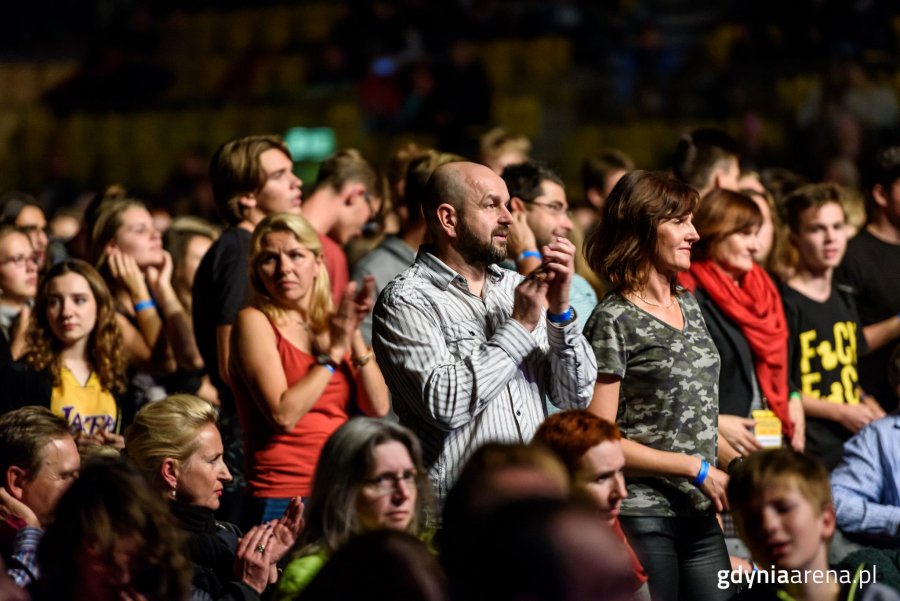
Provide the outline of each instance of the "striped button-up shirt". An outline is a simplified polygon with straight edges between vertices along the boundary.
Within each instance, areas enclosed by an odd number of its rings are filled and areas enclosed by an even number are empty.
[[[590,402],[596,377],[596,359],[576,322],[561,326],[542,320],[532,333],[511,317],[515,289],[524,277],[496,266],[489,266],[481,298],[471,293],[465,279],[423,247],[414,264],[392,281],[380,295],[374,311],[374,351],[392,394],[394,409],[402,423],[414,431],[421,440],[426,463],[438,498],[442,503],[465,461],[474,450],[488,442],[528,442],[545,416],[544,396],[561,409],[585,408]]]

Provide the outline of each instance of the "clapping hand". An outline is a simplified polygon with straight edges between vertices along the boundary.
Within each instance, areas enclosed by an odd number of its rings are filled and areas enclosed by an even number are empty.
[[[361,287],[355,282],[350,282],[342,298],[338,309],[331,317],[329,321],[330,340],[331,348],[330,354],[335,361],[339,361],[352,347],[353,336],[363,319],[371,312],[375,302],[374,297],[375,281],[373,276],[365,276]]]
[[[235,571],[237,579],[251,587],[261,594],[272,580],[272,572],[274,568],[272,537],[273,539],[273,528],[271,523],[257,525],[252,528],[240,539],[235,556]]]
[[[293,497],[281,518],[270,522],[273,529],[273,535],[270,541],[273,562],[279,561],[287,551],[293,547],[299,534],[302,530],[305,523],[302,515],[304,506],[299,497]]]
[[[512,318],[520,323],[529,331],[533,331],[537,326],[542,316],[549,286],[548,279],[548,273],[542,269],[537,269],[524,279],[516,288],[514,294],[514,302]]]
[[[542,248],[543,259],[542,270],[547,274],[549,285],[547,292],[548,310],[554,314],[564,313],[569,307],[569,290],[574,274],[574,263],[575,247],[573,243],[565,238],[557,236],[554,241]]]

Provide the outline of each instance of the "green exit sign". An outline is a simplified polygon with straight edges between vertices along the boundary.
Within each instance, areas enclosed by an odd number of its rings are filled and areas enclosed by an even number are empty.
[[[336,137],[333,129],[325,127],[295,127],[289,129],[284,136],[284,140],[291,153],[293,161],[322,161],[334,154],[336,150]]]

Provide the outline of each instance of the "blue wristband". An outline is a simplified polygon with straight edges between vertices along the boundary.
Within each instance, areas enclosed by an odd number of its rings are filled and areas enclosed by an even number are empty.
[[[705,459],[701,459],[701,465],[697,475],[692,481],[692,484],[697,487],[701,487],[707,476],[709,471],[710,466],[709,462]]]
[[[152,308],[156,308],[156,302],[152,299],[148,299],[139,302],[134,305],[134,310],[136,313],[146,309]]]
[[[520,262],[527,258],[535,258],[542,261],[542,256],[540,252],[533,250],[524,251],[517,257],[516,262]]]
[[[572,307],[570,305],[567,310],[560,314],[554,314],[548,311],[547,316],[548,320],[552,323],[565,323],[572,320],[574,316]]]
[[[331,372],[331,374],[334,374],[336,370],[334,366],[330,364],[322,364],[323,366]]]

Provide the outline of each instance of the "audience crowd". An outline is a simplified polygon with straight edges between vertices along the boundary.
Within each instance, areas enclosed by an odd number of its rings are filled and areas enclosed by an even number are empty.
[[[323,162],[314,183],[299,180],[288,147],[275,135],[252,135],[223,142],[210,161],[209,179],[222,224],[185,213],[161,220],[117,183],[96,196],[74,231],[56,232],[39,202],[23,192],[5,194],[0,216],[0,599],[196,600],[388,598],[434,600],[900,599],[900,421],[900,147],[884,147],[873,158],[866,189],[802,182],[794,173],[742,171],[741,146],[725,132],[704,127],[674,140],[671,170],[647,171],[618,149],[601,149],[583,163],[583,199],[575,211],[562,177],[530,157],[531,141],[510,131],[490,131],[473,158],[409,144],[394,155],[384,177],[357,149],[343,149]]]

